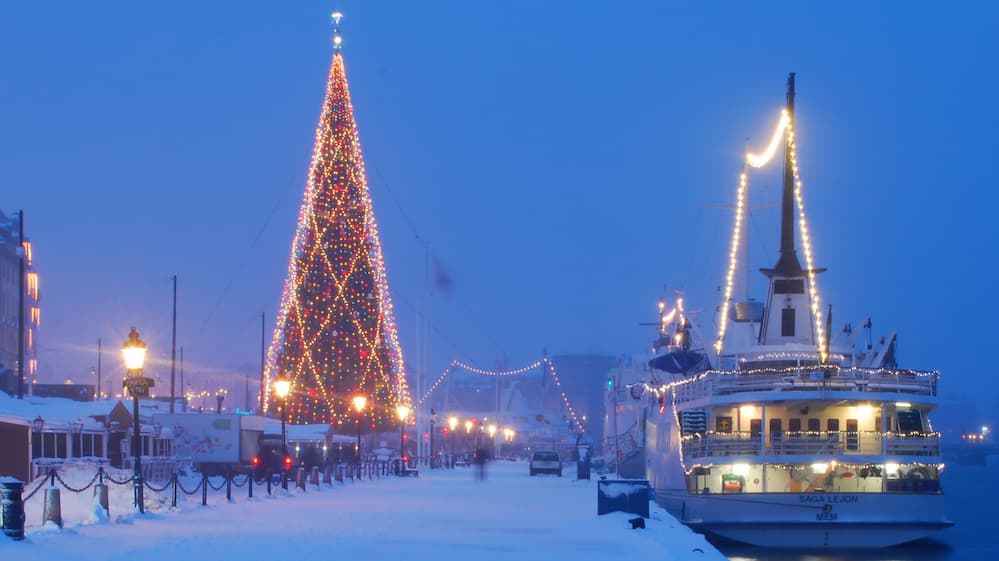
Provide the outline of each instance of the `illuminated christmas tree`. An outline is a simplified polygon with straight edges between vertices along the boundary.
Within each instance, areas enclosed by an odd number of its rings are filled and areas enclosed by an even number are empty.
[[[265,369],[264,410],[278,411],[281,401],[271,394],[271,381],[280,375],[292,380],[284,416],[289,423],[324,423],[352,426],[358,417],[351,400],[361,394],[368,399],[363,414],[364,422],[385,429],[398,423],[394,416],[397,405],[411,405],[378,232],[367,183],[359,136],[347,84],[339,34],[334,33],[335,50],[316,136],[304,199],[300,212],[285,286]]]

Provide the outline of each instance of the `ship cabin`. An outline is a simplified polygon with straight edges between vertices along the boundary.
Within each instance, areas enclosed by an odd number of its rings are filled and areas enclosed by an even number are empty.
[[[904,492],[939,493],[940,435],[933,430],[928,415],[936,404],[938,372],[853,366],[850,355],[834,355],[823,365],[817,359],[815,351],[804,349],[737,357],[738,369],[712,370],[671,385],[666,399],[673,399],[680,428],[680,447],[690,493],[806,493],[817,492],[862,493]]]

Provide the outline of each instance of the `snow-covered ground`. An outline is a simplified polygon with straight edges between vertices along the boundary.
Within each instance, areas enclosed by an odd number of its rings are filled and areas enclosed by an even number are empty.
[[[208,508],[200,506],[200,494],[188,498],[175,509],[169,508],[170,495],[164,492],[160,501],[150,498],[146,515],[135,514],[130,507],[130,488],[111,485],[111,519],[103,522],[94,513],[89,491],[78,495],[62,490],[64,529],[41,526],[42,492],[27,503],[27,538],[19,543],[0,536],[0,558],[21,561],[154,561],[326,559],[379,560],[401,557],[413,560],[455,561],[520,560],[580,561],[618,559],[641,560],[724,560],[714,547],[653,505],[646,529],[631,530],[629,513],[596,514],[596,480],[575,481],[571,477],[529,476],[525,463],[493,462],[484,481],[477,481],[471,469],[421,471],[421,478],[385,478],[305,491],[275,492],[275,497],[262,496],[258,487],[252,500],[246,497],[246,488],[234,489],[234,502],[226,503],[223,491],[210,491]],[[82,468],[63,476],[73,486],[90,481]]]

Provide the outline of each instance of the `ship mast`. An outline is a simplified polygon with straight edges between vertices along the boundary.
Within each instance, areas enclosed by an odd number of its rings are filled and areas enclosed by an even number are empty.
[[[790,142],[790,134],[793,129],[794,117],[795,73],[790,73],[787,82],[787,95],[786,110],[791,123],[785,130],[785,148],[781,208],[781,232],[780,255],[772,274],[784,276],[796,276],[801,275],[803,271],[796,254],[794,228],[794,174],[792,166]]]

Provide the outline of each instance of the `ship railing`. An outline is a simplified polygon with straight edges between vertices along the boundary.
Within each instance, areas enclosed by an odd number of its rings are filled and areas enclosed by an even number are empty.
[[[940,435],[935,433],[933,434],[891,434],[885,435],[885,450],[888,455],[930,456],[940,456]]]
[[[717,432],[697,433],[683,437],[683,454],[688,457],[730,456],[737,455],[758,455],[763,454],[781,456],[812,455],[829,455],[844,456],[853,455],[938,456],[940,452],[940,437],[938,433],[905,435],[894,433],[883,434],[875,431],[848,432],[844,431],[789,431],[773,432],[768,435],[765,449],[760,448],[763,437],[759,432]]]
[[[697,457],[743,455],[759,455],[761,450],[762,435],[758,433],[744,432],[710,432],[703,434],[697,433],[693,435],[685,436],[682,444],[684,455],[688,457]]]
[[[688,379],[675,385],[676,401],[681,403],[706,398],[711,396],[750,392],[769,391],[793,392],[798,391],[832,391],[873,392],[936,396],[938,373],[926,371],[831,367],[822,368],[810,367],[768,370],[764,372],[744,371],[708,371],[695,378]]]

